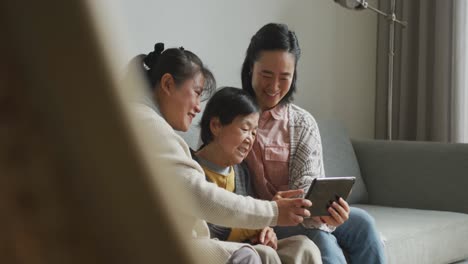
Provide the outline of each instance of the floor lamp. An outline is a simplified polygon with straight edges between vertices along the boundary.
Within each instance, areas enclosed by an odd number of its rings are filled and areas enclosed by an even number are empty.
[[[372,6],[365,0],[333,0],[338,4],[348,9],[358,10],[367,9],[371,10],[380,15],[386,17],[389,23],[389,38],[388,61],[388,82],[387,115],[387,135],[389,140],[392,140],[392,114],[393,92],[393,67],[394,53],[395,23],[397,23],[404,28],[407,26],[407,22],[396,19],[395,8],[395,0],[391,0],[391,7],[389,13],[384,12]]]

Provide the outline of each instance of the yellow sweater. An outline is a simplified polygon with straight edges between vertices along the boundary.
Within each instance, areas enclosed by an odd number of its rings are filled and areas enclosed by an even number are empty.
[[[234,170],[232,166],[230,168],[229,174],[227,175],[220,174],[216,172],[212,171],[208,168],[204,166],[202,166],[208,179],[219,187],[225,189],[230,192],[235,192],[235,177]],[[242,242],[253,237],[258,235],[261,230],[257,230],[238,228],[232,228],[227,240],[234,242]]]

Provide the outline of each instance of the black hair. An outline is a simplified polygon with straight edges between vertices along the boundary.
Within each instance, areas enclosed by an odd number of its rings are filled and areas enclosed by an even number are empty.
[[[223,87],[218,90],[210,99],[207,104],[203,113],[200,123],[202,147],[210,143],[213,139],[213,135],[210,128],[210,122],[214,117],[218,117],[220,122],[223,126],[231,124],[236,117],[241,116],[245,116],[253,113],[257,113],[260,111],[259,107],[253,97],[243,90],[235,87]]]
[[[155,89],[159,86],[162,76],[167,73],[171,74],[176,84],[179,85],[188,79],[193,78],[196,74],[201,72],[205,80],[205,83],[203,91],[203,99],[206,100],[216,90],[216,82],[214,77],[210,70],[205,66],[199,57],[192,52],[181,47],[179,48],[171,48],[164,50],[164,43],[156,43],[153,51],[146,55],[143,54],[139,55],[135,58],[139,63],[140,68],[143,70],[150,86],[151,91]]]
[[[296,90],[297,70],[297,63],[301,55],[301,51],[298,40],[294,32],[288,29],[288,26],[284,24],[270,23],[258,30],[252,38],[246,52],[246,56],[242,66],[241,76],[242,82],[242,88],[255,98],[255,92],[252,86],[252,77],[253,65],[259,58],[261,52],[264,51],[276,51],[274,50],[286,51],[294,55],[295,59],[295,68],[290,88],[287,94],[283,98],[280,103],[285,103],[290,102],[294,99],[292,97]]]

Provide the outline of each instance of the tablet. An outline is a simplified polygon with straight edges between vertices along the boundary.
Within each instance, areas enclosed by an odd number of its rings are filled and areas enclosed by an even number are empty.
[[[326,177],[324,178],[315,178],[311,184],[310,188],[305,196],[305,198],[311,201],[313,205],[308,208],[312,216],[329,216],[330,214],[327,209],[333,201],[337,201],[339,197],[341,197],[346,200],[350,192],[355,181],[355,177]]]

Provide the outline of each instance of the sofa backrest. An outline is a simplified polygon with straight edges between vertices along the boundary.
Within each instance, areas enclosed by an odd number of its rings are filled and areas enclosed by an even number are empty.
[[[347,131],[343,124],[337,121],[327,120],[317,120],[322,140],[325,173],[326,177],[355,176],[356,180],[355,184],[351,193],[347,200],[349,204],[356,203],[367,203],[368,199],[368,194],[367,189],[362,177],[357,159],[350,139]]]
[[[369,191],[369,204],[375,204],[387,206],[434,210],[438,210],[468,213],[468,196],[467,192],[468,180],[468,144],[458,143],[449,143],[388,140],[361,140],[352,141],[361,170]]]

